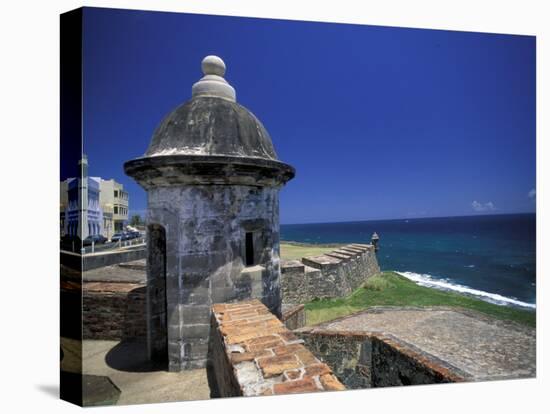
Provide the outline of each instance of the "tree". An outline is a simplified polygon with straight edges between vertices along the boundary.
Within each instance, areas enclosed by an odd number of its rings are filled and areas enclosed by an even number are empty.
[[[136,214],[132,216],[130,221],[130,225],[135,226],[137,226],[143,223],[142,222],[141,216]]]

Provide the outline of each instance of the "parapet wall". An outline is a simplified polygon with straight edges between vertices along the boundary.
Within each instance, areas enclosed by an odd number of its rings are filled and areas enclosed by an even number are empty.
[[[349,389],[361,389],[375,387],[461,382],[468,380],[461,372],[439,360],[390,335],[325,331],[305,328],[294,332],[305,341],[305,345],[321,360],[330,366],[337,378]]]
[[[306,320],[305,307],[302,303],[298,305],[292,304],[290,305],[282,305],[282,316],[281,320],[284,324],[289,330],[293,330],[301,328],[306,325]]]
[[[303,341],[290,332],[258,299],[244,302],[213,305],[212,310],[209,350],[209,380],[213,396],[218,397],[267,395],[340,390],[346,389],[336,378],[329,367],[323,363],[304,347]]]
[[[306,303],[317,298],[321,299],[346,296],[359,287],[370,277],[378,274],[380,270],[373,246],[364,244],[351,244],[319,256],[305,257],[300,260],[281,262],[281,287],[283,303],[290,304]]]
[[[70,335],[90,339],[114,340],[146,338],[146,309],[145,260],[122,263],[112,266],[102,267],[80,273],[65,266],[61,266],[61,299],[62,309],[72,310],[73,315],[63,315],[70,318],[76,314],[82,319],[75,324],[82,327]]]
[[[92,339],[115,340],[142,338],[146,338],[145,297],[145,285],[129,283],[116,283],[90,282],[83,283],[82,290],[83,305],[82,316],[83,339]]]
[[[145,259],[146,255],[146,250],[145,246],[136,246],[134,247],[129,247],[125,249],[109,251],[109,250],[96,253],[83,255],[62,250],[60,253],[60,262],[64,265],[72,269],[86,271],[108,266],[139,260]]]

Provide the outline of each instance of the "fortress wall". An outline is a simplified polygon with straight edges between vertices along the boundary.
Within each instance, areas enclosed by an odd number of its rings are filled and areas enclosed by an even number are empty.
[[[320,274],[314,274],[310,273],[308,279],[308,295],[313,298],[327,298],[344,296],[352,292],[349,283],[347,275],[349,270],[345,263],[341,260],[327,255],[319,255],[321,256],[307,257],[302,258],[302,262],[309,267],[320,270]]]
[[[380,271],[373,245],[357,244],[351,244],[319,256],[304,257],[300,260],[281,262],[281,289],[283,303],[288,304],[306,303],[316,298],[320,299],[346,296],[359,287],[370,277],[378,274]]]
[[[145,285],[130,283],[119,283],[89,282],[83,284],[82,295],[83,305],[82,312],[83,322],[82,326],[84,339],[120,340],[133,338],[146,337],[145,292]],[[67,292],[63,294],[71,294]]]
[[[166,351],[166,336],[168,340],[169,371],[176,371],[204,367],[207,362],[207,356],[210,326],[210,306],[215,303],[235,302],[257,297],[277,316],[281,317],[281,307],[279,253],[279,214],[278,188],[243,185],[196,184],[160,186],[148,190],[148,203],[147,222],[150,228],[158,229],[154,238],[149,230],[149,246],[159,245],[166,250],[159,249],[159,254],[151,250],[147,262],[148,269],[149,339],[151,354],[163,358]]]
[[[297,329],[305,326],[306,322],[305,313],[305,308],[303,304],[298,305],[282,305],[282,321],[287,328],[291,330]]]
[[[213,305],[210,331],[208,376],[213,396],[221,397],[238,396],[252,396],[340,390],[345,389],[332,373],[331,369],[317,358],[304,346],[302,341],[291,332],[257,299],[243,302]]]
[[[460,382],[466,380],[460,374],[455,372],[444,363],[404,342],[388,335],[369,334],[358,332],[341,332],[316,330],[312,328],[303,328],[293,332],[304,341],[304,345],[312,351],[314,355],[329,366],[344,386],[349,389],[360,389],[374,387]]]
[[[401,385],[414,385],[459,382],[467,380],[460,375],[452,372],[448,367],[443,366],[442,362],[438,361],[407,344],[392,337],[388,336],[373,337],[372,344],[372,387],[381,387]]]
[[[349,275],[350,283],[353,287],[353,290],[362,285],[366,280],[363,274],[372,275],[380,272],[374,250],[367,247],[359,247],[351,245],[342,247],[342,251],[352,255],[352,259],[354,264],[354,269]]]
[[[308,298],[308,281],[305,272],[305,265],[301,262],[297,260],[292,260],[281,265],[281,292],[284,303],[295,304],[304,303]]]
[[[372,387],[371,371],[372,353],[372,343],[366,335],[360,334],[355,335],[346,333],[337,334],[329,333],[325,335],[319,334],[312,334],[300,331],[294,332],[305,341],[304,345],[309,349],[320,359],[329,365],[339,380],[349,389],[362,389]]]

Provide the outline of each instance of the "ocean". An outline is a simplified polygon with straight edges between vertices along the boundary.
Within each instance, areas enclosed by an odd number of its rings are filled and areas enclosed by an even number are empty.
[[[407,219],[329,223],[281,225],[281,240],[316,244],[335,243],[370,243],[372,232],[377,232],[380,237],[378,259],[381,269],[395,271],[420,285],[465,293],[493,303],[535,309],[536,305],[536,214],[515,214],[511,215],[487,215],[456,217]]]

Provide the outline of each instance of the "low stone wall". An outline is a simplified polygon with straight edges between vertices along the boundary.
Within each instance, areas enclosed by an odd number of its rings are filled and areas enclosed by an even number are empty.
[[[359,389],[372,387],[371,369],[372,361],[372,345],[371,340],[368,336],[361,334],[354,334],[346,333],[336,334],[332,332],[320,333],[312,333],[300,330],[295,333],[305,341],[305,346],[313,352],[317,357],[330,366],[334,373],[345,386],[350,389]]]
[[[380,271],[373,245],[351,244],[319,256],[305,257],[300,260],[281,262],[281,287],[283,303],[292,304],[306,303],[316,298],[320,299],[346,296],[359,287],[371,276],[378,274]]]
[[[60,253],[60,264],[79,271],[87,271],[99,268],[138,260],[145,259],[146,255],[146,249],[144,245],[139,247],[110,251],[105,251],[92,254],[87,254],[83,256],[77,253],[61,250]]]
[[[322,331],[305,328],[294,332],[304,340],[306,345],[318,358],[329,366],[340,381],[349,389],[356,389],[403,385],[412,385],[457,382],[461,382],[467,380],[464,376],[443,362],[389,335],[367,334],[359,332],[344,332]]]
[[[403,385],[413,385],[460,382],[470,380],[453,367],[440,360],[417,349],[411,345],[390,336],[375,336],[372,340],[372,356],[371,371],[373,387],[381,387]]]
[[[83,339],[119,340],[146,337],[146,322],[145,285],[130,283],[83,282],[82,291],[82,297]]]
[[[144,244],[142,247],[130,248],[126,250],[109,251],[98,253],[85,255],[83,261],[83,271],[86,271],[102,267],[144,259],[146,258],[146,249]]]
[[[302,304],[298,305],[282,305],[282,321],[289,330],[293,330],[304,327],[306,323],[305,306]]]
[[[331,369],[314,356],[311,352],[302,345],[303,341],[290,332],[258,299],[230,304],[217,304],[212,306],[211,333],[209,348],[209,374],[212,396],[217,397],[269,395],[322,391],[341,390],[345,389],[332,373]]]

